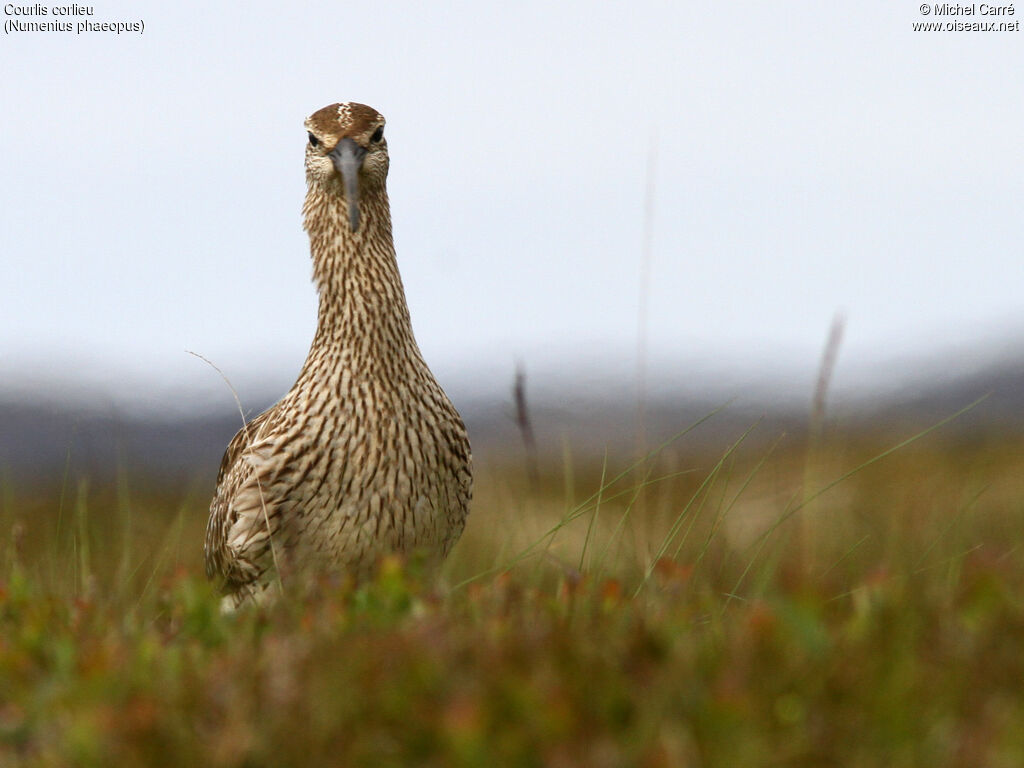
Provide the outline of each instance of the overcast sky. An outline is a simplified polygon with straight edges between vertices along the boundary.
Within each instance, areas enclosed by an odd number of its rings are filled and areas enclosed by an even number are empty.
[[[918,2],[551,3],[97,3],[92,21],[145,21],[144,34],[20,32],[0,41],[2,279],[0,283],[0,383],[47,378],[97,381],[121,390],[174,385],[221,388],[218,378],[185,349],[210,357],[237,382],[291,382],[309,348],[316,306],[301,215],[305,115],[335,101],[363,101],[385,114],[392,162],[389,185],[399,260],[420,345],[443,378],[579,357],[630,377],[636,364],[646,187],[654,189],[648,339],[653,360],[678,367],[814,368],[834,314],[848,319],[840,371],[883,363],[896,376],[903,359],[972,348],[994,339],[1024,338],[1024,33],[913,32],[911,23],[924,20]]]

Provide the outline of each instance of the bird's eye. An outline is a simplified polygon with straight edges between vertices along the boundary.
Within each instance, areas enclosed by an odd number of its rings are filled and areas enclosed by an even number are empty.
[[[382,125],[375,130],[371,137],[371,142],[375,143],[382,141],[384,129]]]
[[[316,136],[315,137],[312,133],[308,133],[309,142],[312,147],[317,147],[320,143]]]

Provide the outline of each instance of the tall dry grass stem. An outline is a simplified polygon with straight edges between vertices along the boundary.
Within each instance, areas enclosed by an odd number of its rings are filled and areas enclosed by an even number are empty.
[[[826,413],[826,399],[833,376],[845,328],[845,317],[840,313],[833,318],[822,354],[811,407],[802,486],[803,495],[799,529],[799,545],[803,566],[809,573],[816,567],[817,549],[816,532],[817,528],[809,518],[814,513],[808,496],[811,488],[817,485],[821,469],[821,449]]]
[[[515,421],[520,433],[524,448],[527,475],[531,488],[535,493],[539,490],[540,482],[538,451],[536,439],[528,406],[526,392],[526,375],[524,366],[521,362],[516,365],[513,389],[513,394],[515,409]]]
[[[81,595],[87,596],[92,593],[93,579],[91,570],[90,547],[90,538],[88,518],[88,478],[81,478],[78,483],[75,510],[77,529],[75,540],[76,555],[75,560],[77,570],[75,582]]]
[[[653,255],[654,217],[656,181],[655,177],[658,153],[657,137],[653,130],[649,142],[645,179],[639,285],[637,327],[637,394],[635,448],[636,455],[643,456],[648,451],[646,416],[647,409],[649,312]],[[644,498],[640,497],[638,503],[643,511]]]

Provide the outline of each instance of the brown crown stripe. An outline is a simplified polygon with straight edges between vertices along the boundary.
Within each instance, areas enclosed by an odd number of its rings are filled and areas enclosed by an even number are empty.
[[[320,136],[329,136],[340,138],[365,132],[379,124],[384,122],[384,118],[375,109],[362,104],[351,102],[333,104],[314,112],[306,121],[307,129],[311,130]]]

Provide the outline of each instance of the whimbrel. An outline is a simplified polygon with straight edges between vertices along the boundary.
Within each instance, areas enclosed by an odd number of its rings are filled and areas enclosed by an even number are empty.
[[[361,578],[371,571],[381,553],[421,551],[439,562],[462,533],[472,493],[470,448],[463,422],[427,366],[415,340],[395,254],[386,184],[389,162],[383,117],[374,109],[358,103],[340,103],[318,110],[304,122],[309,136],[305,151],[307,191],[303,208],[304,226],[310,239],[314,281],[319,291],[318,327],[306,360],[294,386],[279,402],[247,424],[230,442],[221,464],[206,533],[205,550],[207,576],[221,582],[227,608],[261,597],[278,576],[285,582],[294,574],[336,570]]]

